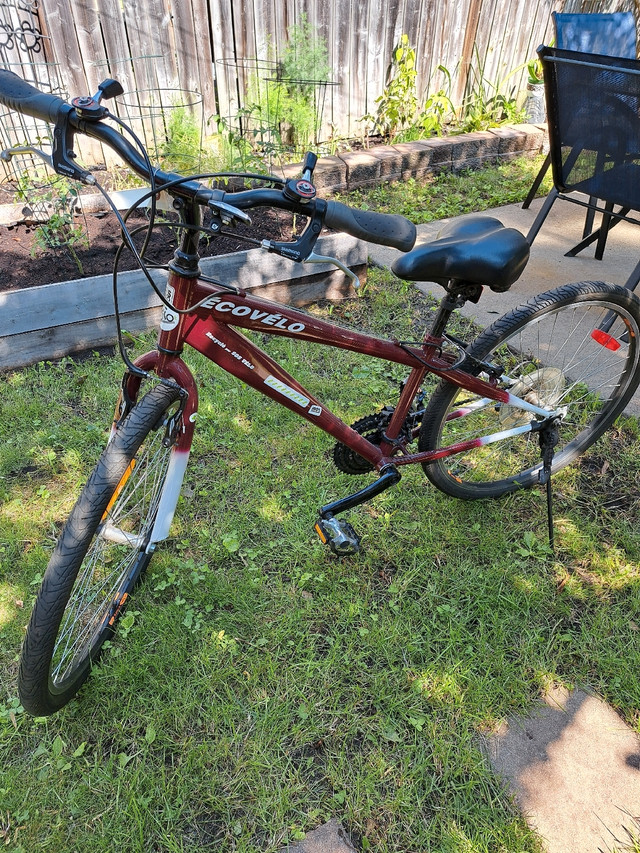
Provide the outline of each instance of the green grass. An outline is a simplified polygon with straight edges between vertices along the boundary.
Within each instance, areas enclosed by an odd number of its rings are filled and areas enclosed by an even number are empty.
[[[523,201],[545,159],[541,155],[534,158],[519,158],[497,165],[491,165],[479,170],[455,173],[444,172],[422,179],[414,179],[383,184],[374,188],[355,191],[344,197],[346,203],[368,209],[402,214],[418,224],[435,220],[488,209],[502,205]],[[540,186],[539,195],[545,195],[551,188],[551,174],[549,170]]]
[[[526,711],[550,683],[591,685],[640,732],[640,535],[640,464],[637,421],[624,420],[579,463],[555,478],[557,554],[547,554],[545,495],[536,490],[481,504],[457,502],[431,489],[419,468],[405,469],[401,484],[347,515],[362,537],[364,552],[354,559],[336,559],[312,532],[318,506],[363,487],[371,478],[342,475],[331,465],[331,439],[193,355],[188,359],[201,384],[201,404],[192,457],[170,540],[159,550],[125,617],[122,630],[77,699],[55,717],[37,721],[25,716],[16,699],[17,658],[24,627],[53,542],[107,435],[122,367],[114,356],[42,364],[7,376],[0,405],[5,431],[0,456],[0,832],[12,851],[238,851],[275,851],[333,816],[341,821],[361,850],[454,853],[534,853],[540,844],[489,769],[481,743],[510,713]],[[349,423],[396,399],[399,374],[368,358],[273,338],[263,346]],[[374,271],[362,297],[318,312],[411,340],[428,321],[433,306],[385,272]]]

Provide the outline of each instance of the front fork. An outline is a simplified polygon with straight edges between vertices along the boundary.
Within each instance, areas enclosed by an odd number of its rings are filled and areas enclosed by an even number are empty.
[[[190,371],[183,361],[177,356],[170,357],[157,351],[151,351],[135,360],[134,365],[152,377],[164,382],[170,382],[180,388],[181,398],[179,409],[172,419],[173,423],[162,426],[165,431],[163,442],[171,446],[170,460],[161,493],[152,531],[146,549],[148,553],[155,548],[155,544],[167,538],[181,489],[190,453],[198,403],[198,395],[196,383]],[[123,379],[123,384],[115,415],[114,430],[137,400],[143,377],[127,372]]]
[[[185,333],[185,324],[193,321],[189,313],[180,313],[189,308],[193,283],[200,275],[198,249],[200,211],[198,203],[187,204],[178,200],[181,218],[185,225],[181,245],[174,255],[164,296],[169,304],[164,306],[158,339],[158,348],[135,359],[134,365],[139,373],[128,372],[124,375],[114,426],[125,416],[137,399],[142,379],[146,375],[179,388],[180,405],[171,422],[164,427],[166,432],[163,443],[171,448],[171,454],[147,550],[152,551],[157,543],[167,537],[177,504],[190,453],[198,405],[198,391],[193,375],[180,356]]]

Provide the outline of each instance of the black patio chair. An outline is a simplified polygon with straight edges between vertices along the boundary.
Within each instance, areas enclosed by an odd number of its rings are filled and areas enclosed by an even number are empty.
[[[594,13],[578,14],[553,12],[552,17],[554,32],[554,43],[557,48],[588,53],[636,59],[637,54],[637,42],[635,16],[630,12],[622,12],[599,14]],[[551,164],[551,156],[548,154],[523,203],[523,208],[527,209],[533,200]],[[592,233],[595,211],[588,208],[583,231],[583,240]],[[604,252],[604,244],[598,246],[597,252]],[[595,199],[590,200],[595,203]]]
[[[597,13],[563,13],[553,12],[552,17],[555,35],[555,46],[562,49],[629,58],[636,58],[637,40],[635,18],[633,12]]]
[[[557,197],[603,213],[603,223],[600,229],[587,237],[569,253],[575,253],[598,238],[601,258],[609,226],[623,219],[640,225],[640,221],[628,216],[629,210],[640,210],[640,61],[543,47],[538,52],[543,65],[548,117],[550,153],[554,187],[547,197],[527,236],[531,245]],[[573,193],[580,193],[589,197],[589,202],[577,197]],[[598,200],[605,203],[604,208],[598,206]]]

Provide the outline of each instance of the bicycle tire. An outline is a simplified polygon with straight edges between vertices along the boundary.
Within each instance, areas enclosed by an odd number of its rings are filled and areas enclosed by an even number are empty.
[[[31,615],[22,649],[18,679],[20,700],[26,711],[37,716],[46,716],[65,706],[84,683],[106,640],[111,638],[131,592],[147,567],[152,555],[147,549],[172,450],[164,444],[167,419],[177,411],[178,389],[160,384],[146,394],[134,407],[108,443],[69,516],[49,562]]]
[[[639,382],[640,300],[627,289],[598,282],[582,282],[563,286],[541,294],[497,320],[477,338],[468,351],[461,367],[478,376],[483,371],[474,359],[500,365],[508,379],[498,386],[550,410],[560,407],[564,413],[551,468],[553,474],[572,462],[603,434],[627,405]],[[454,497],[468,500],[498,497],[538,483],[542,465],[538,433],[530,432],[423,465],[424,473],[437,488]],[[426,408],[418,441],[419,451],[437,450],[459,441],[471,440],[530,421],[532,416],[514,407],[492,403],[458,417],[450,416],[478,403],[481,398],[443,380]],[[607,335],[597,330],[598,343],[592,334],[612,312],[616,320]]]

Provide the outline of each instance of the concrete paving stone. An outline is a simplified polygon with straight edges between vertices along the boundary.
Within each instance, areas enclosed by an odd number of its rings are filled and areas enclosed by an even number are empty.
[[[499,155],[501,141],[499,137],[488,131],[479,131],[452,138],[452,171],[459,171],[464,169],[477,168],[487,161],[496,159]]]
[[[356,849],[351,842],[345,830],[334,817],[328,822],[309,833],[302,842],[287,846],[279,851],[279,853],[355,853]]]
[[[640,739],[607,704],[592,694],[577,689],[571,692],[557,688],[548,693],[539,707],[529,716],[512,716],[497,733],[487,739],[485,749],[493,770],[506,781],[528,822],[542,838],[548,853],[598,853],[628,846],[640,833]]]
[[[341,160],[346,164],[346,181],[349,190],[376,185],[380,183],[381,160],[367,151],[354,151],[338,155]]]

